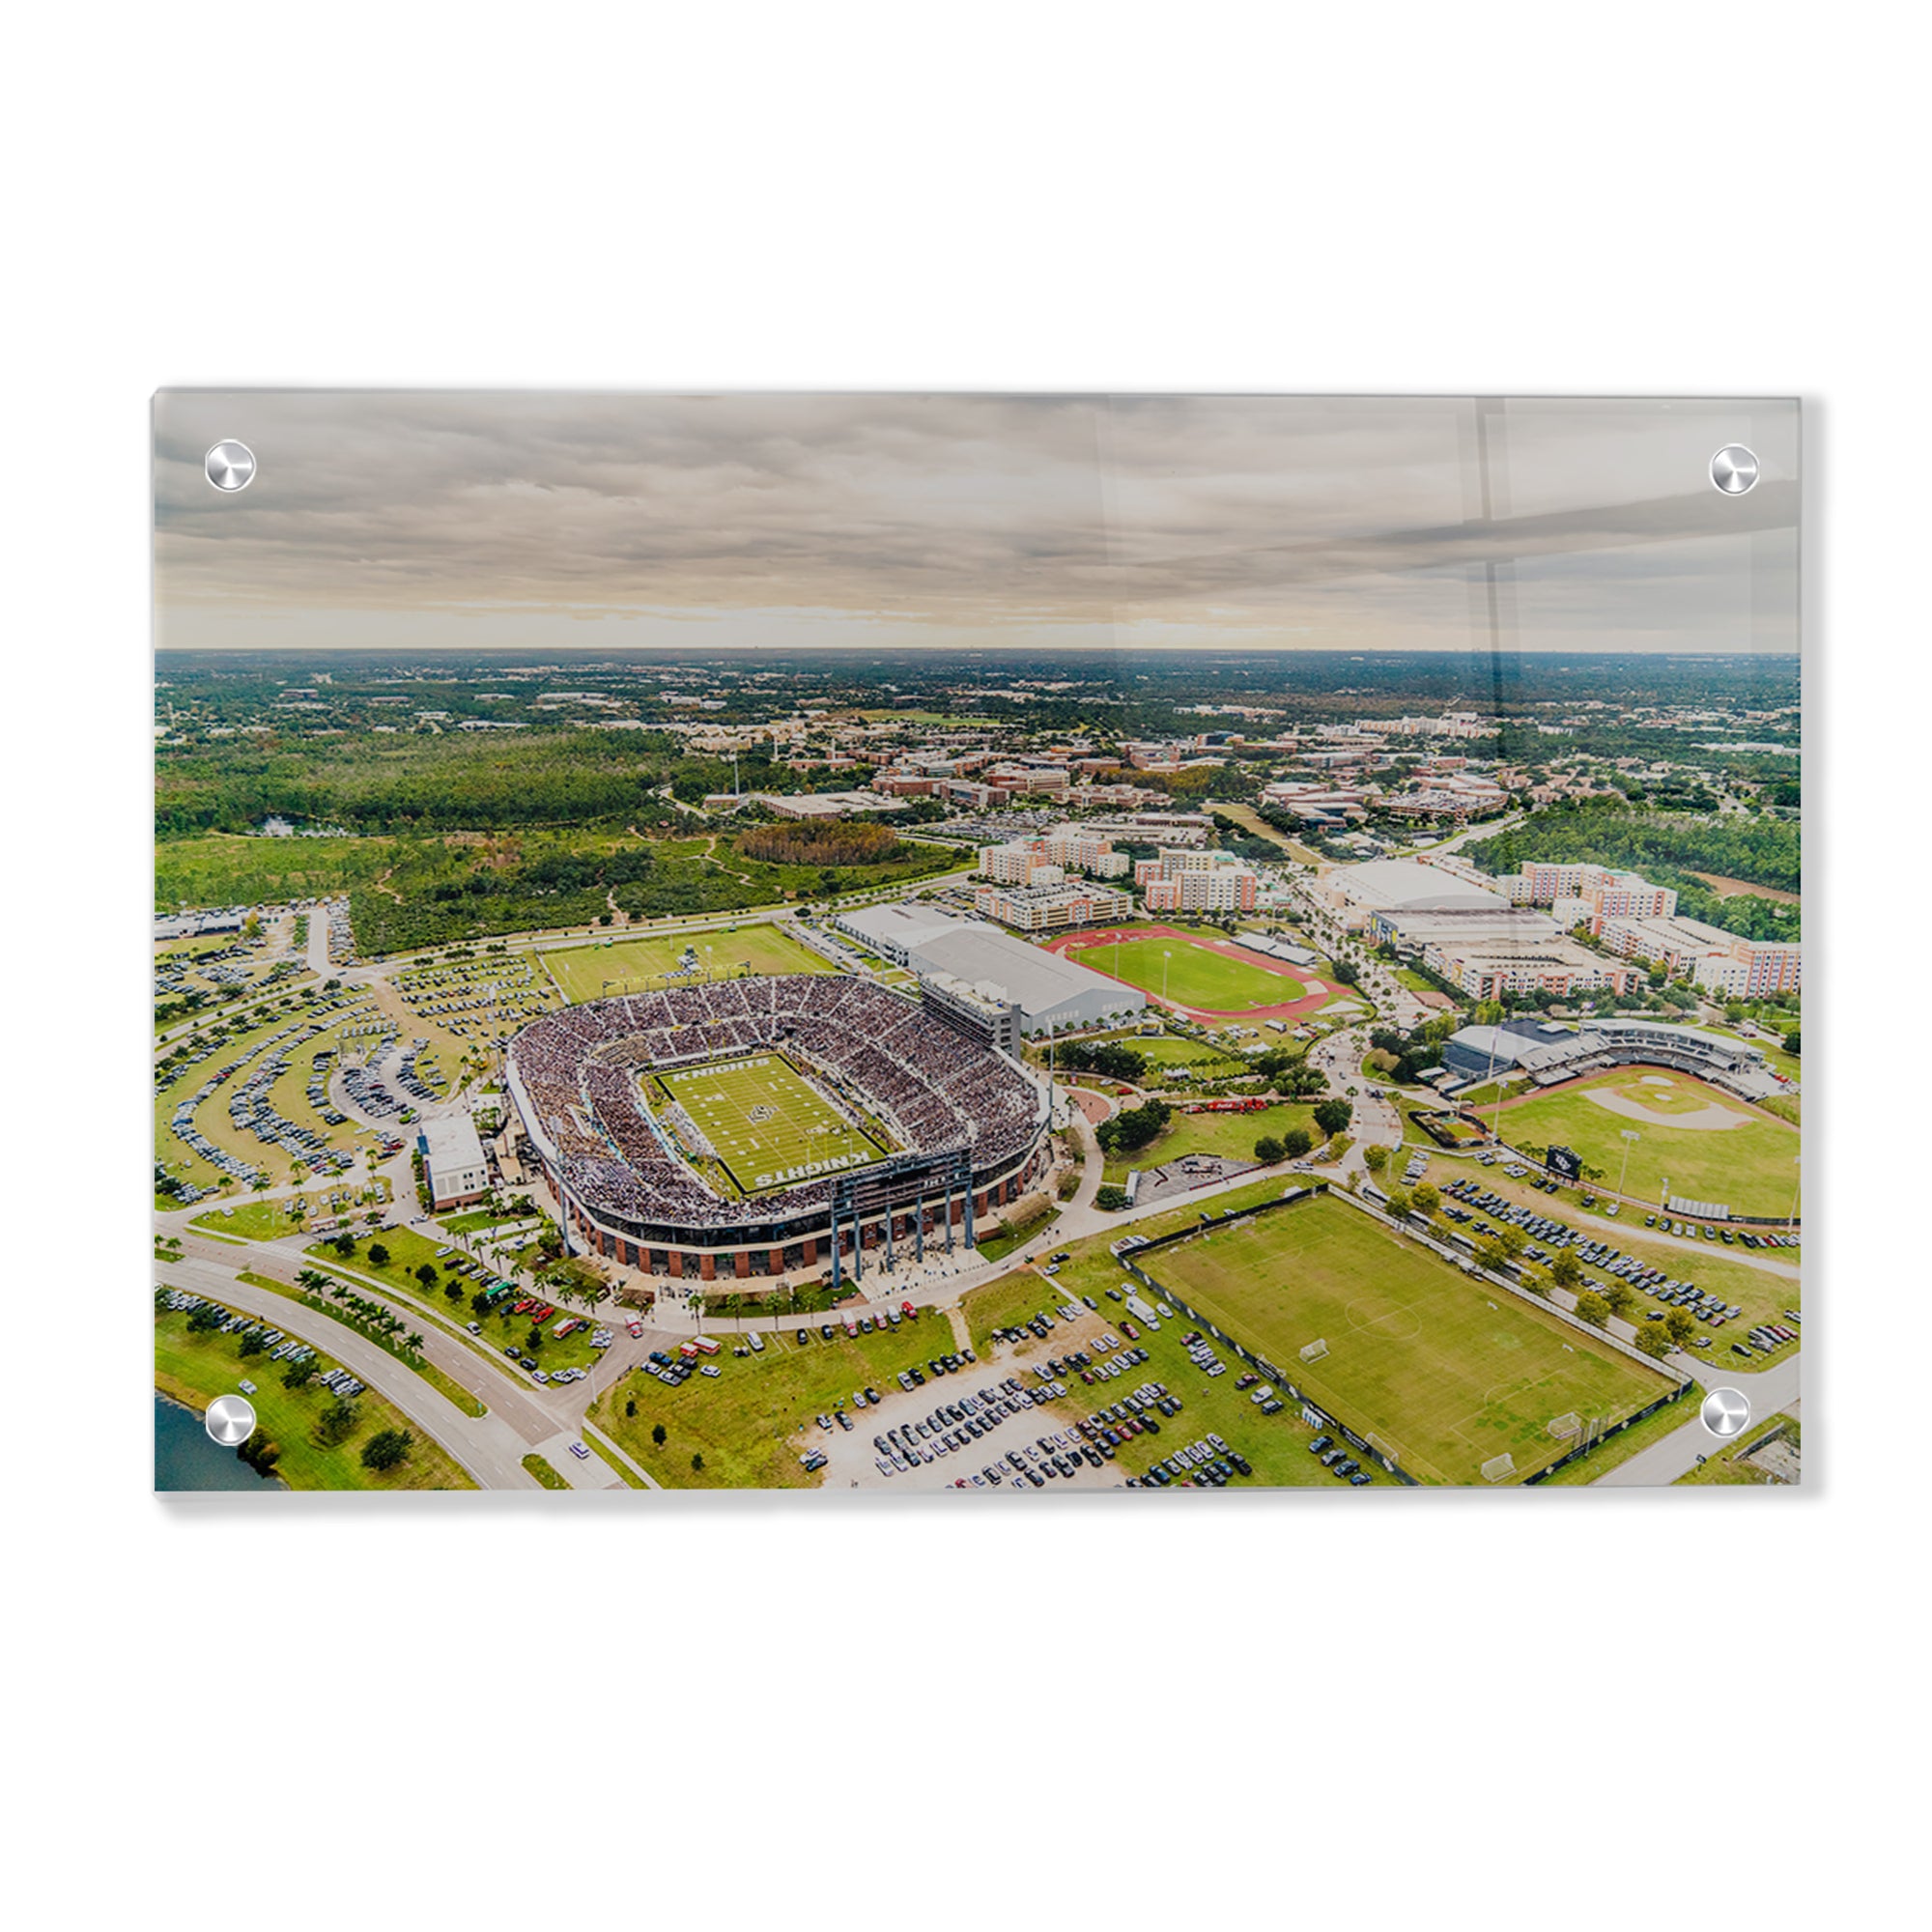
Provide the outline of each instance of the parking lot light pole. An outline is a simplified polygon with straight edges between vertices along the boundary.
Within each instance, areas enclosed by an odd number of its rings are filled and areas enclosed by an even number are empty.
[[[1801,1170],[1795,1183],[1791,1208],[1787,1218],[1787,1235],[1795,1233],[1795,1220],[1800,1195],[1799,1191],[1802,1184],[1802,1157],[1793,1156],[1794,1166]]]

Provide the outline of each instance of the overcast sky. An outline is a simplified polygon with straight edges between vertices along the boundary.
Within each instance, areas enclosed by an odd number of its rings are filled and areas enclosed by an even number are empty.
[[[1788,402],[1565,402],[1209,397],[791,396],[171,391],[156,399],[156,642],[162,647],[678,646],[1486,648],[1492,633],[1486,563],[1498,565],[1497,640],[1513,650],[1795,650],[1798,408]],[[260,469],[245,493],[223,497],[204,479],[203,452],[225,436],[249,443]],[[1725,498],[1707,480],[1711,453],[1733,440],[1757,451],[1765,478],[1747,497]]]

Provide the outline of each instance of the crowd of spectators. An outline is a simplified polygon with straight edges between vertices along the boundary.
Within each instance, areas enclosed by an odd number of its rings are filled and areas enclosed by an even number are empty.
[[[758,1051],[781,1051],[813,1083],[846,1106],[883,1121],[904,1148],[926,1155],[966,1148],[978,1174],[1024,1151],[1040,1129],[1045,1102],[1034,1081],[991,1049],[978,1046],[892,990],[848,976],[820,974],[730,980],[587,1003],[537,1020],[516,1037],[509,1053],[510,1075],[526,1119],[561,1159],[565,1185],[582,1207],[629,1223],[724,1229],[745,1221],[746,1206],[718,1194],[679,1158],[642,1104],[639,1074]],[[780,1222],[830,1211],[830,1177],[758,1198],[756,1219]]]

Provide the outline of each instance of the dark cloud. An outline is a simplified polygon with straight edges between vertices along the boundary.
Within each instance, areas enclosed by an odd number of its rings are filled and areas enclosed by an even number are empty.
[[[696,396],[173,391],[156,398],[156,546],[162,643],[543,643],[573,619],[608,626],[616,644],[705,625],[720,642],[1099,642],[1467,645],[1470,581],[1500,560],[1515,574],[1520,648],[1794,648],[1797,410],[1790,404],[1171,397]],[[249,491],[224,498],[202,476],[203,450],[225,435],[249,441],[262,467]],[[1765,482],[1742,500],[1713,492],[1704,473],[1713,449],[1748,440],[1765,461]]]

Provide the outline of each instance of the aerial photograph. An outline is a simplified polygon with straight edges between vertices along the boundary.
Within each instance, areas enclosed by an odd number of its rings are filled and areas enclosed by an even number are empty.
[[[1726,399],[166,390],[155,399],[153,1175],[156,1488],[160,1491],[783,1490],[1017,1497],[1069,1491],[1795,1486],[1801,1482],[1801,716],[1797,404]],[[1745,1419],[1724,1437],[1699,1418],[1715,1390]]]

